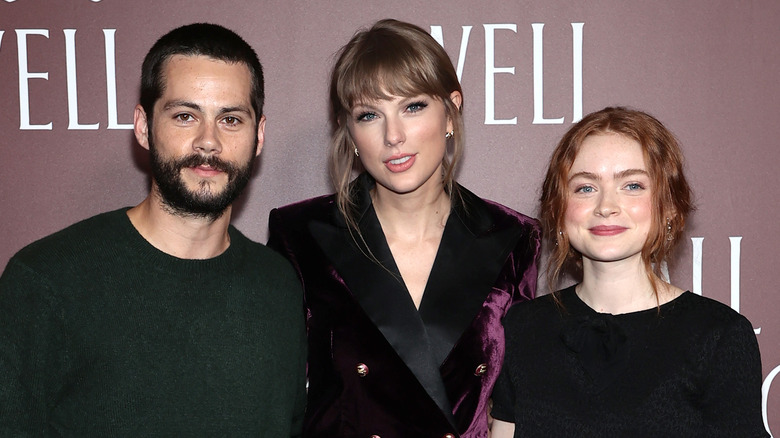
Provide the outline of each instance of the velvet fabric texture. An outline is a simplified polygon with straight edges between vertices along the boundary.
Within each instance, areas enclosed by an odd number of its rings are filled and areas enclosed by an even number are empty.
[[[512,304],[533,298],[536,287],[538,253],[540,249],[538,224],[535,220],[493,202],[482,200],[460,186],[419,309],[415,308],[402,282],[368,195],[374,181],[364,173],[353,184],[360,234],[348,229],[332,195],[312,199],[271,211],[269,222],[270,234],[269,245],[288,257],[299,274],[304,287],[309,347],[308,371],[309,389],[303,436],[350,438],[376,435],[383,438],[434,437],[487,437],[487,404],[504,356],[504,331],[501,321]]]

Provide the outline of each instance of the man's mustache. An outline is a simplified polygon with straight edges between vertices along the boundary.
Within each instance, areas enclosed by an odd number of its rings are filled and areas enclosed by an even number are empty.
[[[216,170],[230,174],[236,173],[236,166],[213,155],[193,154],[175,161],[175,166],[180,169],[183,168],[196,167],[206,165]]]

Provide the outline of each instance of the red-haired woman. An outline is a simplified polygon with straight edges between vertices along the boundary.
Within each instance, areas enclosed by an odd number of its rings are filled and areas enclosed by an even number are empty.
[[[543,186],[540,211],[544,234],[553,246],[548,272],[552,286],[568,265],[573,265],[582,277],[578,284],[512,308],[505,321],[507,340],[504,368],[494,391],[493,438],[524,437],[765,437],[761,414],[761,364],[755,335],[748,320],[723,304],[680,289],[664,280],[660,268],[681,236],[686,219],[692,208],[691,193],[683,172],[683,158],[676,138],[656,119],[643,112],[620,108],[608,108],[585,117],[565,134],[553,154]]]

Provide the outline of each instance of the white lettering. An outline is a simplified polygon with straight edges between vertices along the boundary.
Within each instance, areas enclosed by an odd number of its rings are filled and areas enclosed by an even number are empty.
[[[762,385],[762,411],[764,426],[767,432],[772,436],[773,436],[769,426],[768,417],[768,399],[771,385],[774,379],[780,372],[780,365],[772,370],[767,376]]]
[[[533,35],[533,75],[534,97],[534,111],[533,124],[561,124],[565,121],[563,117],[555,119],[544,119],[544,112],[543,89],[543,32],[544,23],[532,23]]]
[[[430,34],[442,47],[444,47],[443,34],[442,26],[438,25],[431,25],[431,29]]]
[[[740,276],[741,254],[741,236],[729,237],[730,243],[730,307],[740,313]],[[692,272],[693,292],[702,296],[702,287],[703,241],[704,237],[692,237],[693,251],[692,257],[693,261]],[[754,333],[757,335],[761,333],[761,328],[754,328]]]
[[[703,237],[690,237],[693,245],[693,253],[692,258],[693,260],[692,273],[693,293],[702,296],[702,265],[703,259],[702,255]]]
[[[459,82],[461,81],[465,60],[468,44],[470,33],[473,26],[462,26],[462,31],[461,42],[457,64],[456,69],[457,77]]]
[[[97,130],[99,127],[99,123],[91,124],[87,125],[79,124],[78,117],[77,69],[76,64],[75,33],[77,29],[64,29],[66,54],[67,88],[69,121],[68,130]]]
[[[20,130],[33,130],[37,129],[46,130],[52,130],[52,121],[44,125],[31,125],[30,120],[29,91],[29,85],[28,81],[31,79],[43,79],[48,80],[48,72],[28,72],[27,47],[27,35],[42,35],[49,39],[49,32],[45,29],[16,29],[17,36],[18,56],[19,86],[20,110]]]
[[[516,24],[484,24],[485,34],[485,125],[517,124],[517,117],[510,119],[495,119],[495,74],[502,73],[507,73],[515,75],[515,67],[495,67],[495,31],[499,29],[510,30],[516,33],[517,29]]]
[[[462,33],[458,59],[456,66],[456,72],[459,83],[461,81],[468,44],[468,42],[472,26],[462,26]],[[444,44],[442,26],[431,26],[431,36],[444,48]]]
[[[730,287],[731,293],[731,306],[735,311],[740,312],[740,265],[741,237],[729,237],[730,243],[730,249],[731,259],[730,257],[731,275]]]
[[[517,25],[508,23],[502,24],[483,24],[485,32],[485,125],[494,125],[517,124],[517,116],[510,119],[497,119],[495,113],[496,75],[502,73],[515,74],[515,67],[496,67],[495,38],[497,30],[510,30],[517,33]],[[544,23],[532,23],[533,35],[533,89],[534,109],[533,124],[564,124],[564,117],[556,118],[544,118],[544,56],[543,33]],[[572,30],[572,122],[576,123],[583,118],[583,65],[584,23],[580,22],[570,23]],[[462,82],[465,62],[472,26],[462,26],[461,41],[456,68],[458,80]],[[443,26],[433,24],[430,28],[430,35],[444,48]]]
[[[583,31],[584,23],[571,23],[573,34],[573,47],[573,123],[575,123],[582,119],[583,113]]]
[[[118,124],[117,94],[116,77],[115,44],[115,35],[116,29],[103,29],[105,44],[106,66],[107,99],[108,121],[107,129],[133,129],[133,124]]]

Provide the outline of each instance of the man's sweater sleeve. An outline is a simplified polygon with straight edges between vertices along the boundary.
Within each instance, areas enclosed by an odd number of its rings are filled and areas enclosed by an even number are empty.
[[[52,302],[55,298],[48,281],[18,259],[13,257],[0,278],[0,436],[42,436],[47,434],[49,410],[48,406],[54,402],[63,367],[63,355],[64,328],[61,320],[53,310]]]

